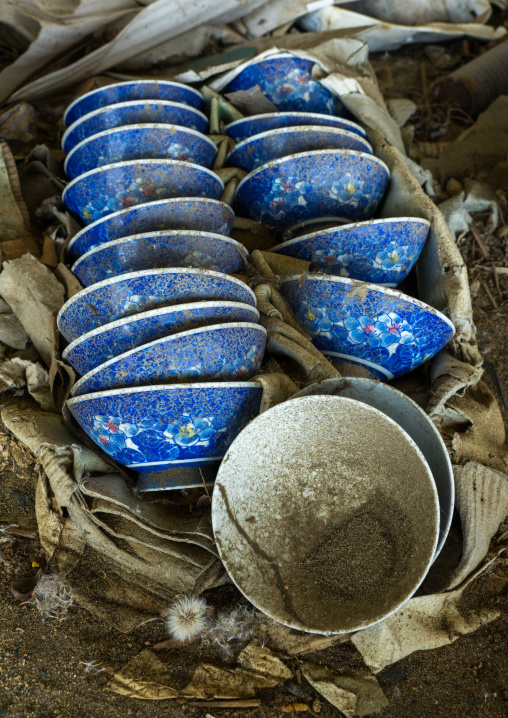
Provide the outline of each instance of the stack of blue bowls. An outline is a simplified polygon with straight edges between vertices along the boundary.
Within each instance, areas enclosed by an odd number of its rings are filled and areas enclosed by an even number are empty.
[[[303,282],[301,276],[287,277],[282,284],[281,291],[311,335],[316,346],[345,372],[353,365],[360,375],[385,381],[409,372],[436,354],[454,335],[454,325],[437,310],[395,289],[408,275],[421,253],[429,231],[429,221],[416,217],[372,218],[379,209],[390,178],[388,167],[375,155],[362,127],[348,119],[344,105],[323,85],[312,77],[313,61],[288,54],[277,54],[252,63],[239,72],[225,89],[225,93],[260,92],[276,107],[277,112],[252,116],[233,122],[226,127],[226,132],[236,143],[226,162],[249,173],[238,185],[235,201],[236,213],[258,221],[272,230],[280,242],[270,251],[310,262],[310,273]]]
[[[62,141],[66,155],[65,168],[70,180],[62,195],[65,205],[84,226],[72,239],[65,250],[73,271],[85,287],[62,307],[56,323],[68,344],[62,354],[80,376],[66,405],[85,432],[116,461],[138,472],[138,486],[142,491],[202,485],[204,472],[209,477],[242,427],[259,411],[262,387],[247,380],[259,372],[264,356],[267,332],[260,324],[253,291],[232,274],[241,271],[248,251],[229,236],[235,219],[231,208],[219,200],[224,188],[221,178],[211,170],[218,148],[205,133],[208,127],[202,94],[182,84],[163,81],[137,81],[108,85],[80,97],[68,107],[65,117],[67,128]]]

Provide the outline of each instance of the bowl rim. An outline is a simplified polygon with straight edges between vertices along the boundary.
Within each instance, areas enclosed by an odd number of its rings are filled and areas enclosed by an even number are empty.
[[[124,109],[133,106],[144,106],[148,103],[153,103],[160,104],[164,106],[175,107],[178,109],[184,109],[203,117],[208,125],[209,121],[207,116],[198,109],[184,103],[167,100],[162,100],[154,99],[152,100],[139,100],[125,101],[111,105],[100,107],[80,117],[67,127],[61,139],[61,147],[63,149],[67,139],[71,133],[76,129],[79,124],[94,117],[112,110],[113,109]],[[129,126],[127,125],[119,125],[122,126]]]
[[[90,286],[84,288],[79,292],[70,297],[60,309],[56,319],[58,328],[60,329],[60,322],[65,310],[73,304],[92,292],[97,291],[115,284],[122,281],[127,281],[131,279],[152,276],[178,274],[189,274],[203,276],[216,277],[240,286],[250,292],[255,303],[256,296],[252,289],[244,282],[237,278],[227,274],[213,270],[206,270],[194,268],[182,268],[171,267],[167,268],[141,270],[134,272],[127,273],[108,278]]]
[[[272,252],[291,246],[299,242],[311,240],[330,231],[339,232],[347,228],[354,229],[360,228],[368,225],[387,224],[402,222],[422,223],[427,225],[427,232],[430,228],[431,224],[429,220],[423,218],[413,217],[391,217],[387,218],[378,218],[356,222],[347,222],[337,226],[319,230],[287,240],[270,248]]]
[[[244,388],[258,391],[262,391],[262,385],[258,382],[252,381],[224,382],[205,382],[169,384],[156,384],[140,387],[131,387],[107,390],[85,394],[67,399],[65,404],[68,406],[78,404],[88,400],[107,398],[118,396],[159,391],[174,393],[181,390],[196,389],[215,389]]]
[[[224,191],[224,185],[223,180],[212,170],[197,164],[193,163],[176,160],[166,159],[159,160],[155,159],[137,159],[108,164],[88,171],[71,180],[64,189],[62,195],[62,200],[65,204],[65,199],[67,195],[74,187],[77,183],[89,179],[93,174],[106,173],[112,169],[116,169],[134,167],[142,164],[147,165],[162,165],[168,169],[172,166],[177,165],[182,165],[188,168],[192,168],[196,171],[202,171],[218,181]]]
[[[250,136],[236,144],[228,155],[228,161],[235,152],[240,151],[251,142],[259,141],[268,137],[275,136],[280,134],[302,132],[306,133],[311,131],[315,131],[323,134],[330,131],[334,134],[357,140],[373,152],[373,149],[368,140],[351,131],[347,130],[343,128],[326,125],[297,125],[267,130]],[[369,154],[367,151],[365,154]]]
[[[68,253],[75,240],[84,235],[98,225],[107,221],[111,221],[115,218],[119,217],[122,213],[128,213],[137,211],[142,208],[147,207],[156,207],[164,204],[194,201],[209,203],[213,203],[222,205],[222,209],[227,208],[226,214],[229,214],[230,221],[234,223],[234,210],[227,204],[220,200],[203,197],[177,197],[175,198],[168,198],[140,204],[118,210],[110,214],[100,218],[80,229],[72,238],[66,248],[66,252]]]
[[[228,129],[236,125],[263,118],[287,115],[301,117],[314,117],[334,119],[342,123],[356,127],[361,131],[361,137],[366,138],[366,132],[359,124],[351,120],[331,115],[326,115],[322,113],[287,111],[280,111],[282,112],[263,113],[250,116],[235,120],[226,125],[225,128],[226,134]],[[297,127],[300,125],[291,125],[287,127]],[[336,126],[332,124],[330,125],[323,125],[330,127]],[[321,125],[310,125],[315,127]]]
[[[247,596],[236,582],[228,566],[228,562],[220,548],[220,542],[217,543],[220,558],[226,568],[228,574],[241,593],[255,606],[265,614],[289,627],[309,633],[328,635],[338,635],[358,630],[363,630],[384,620],[401,608],[415,593],[424,580],[433,561],[439,536],[439,526],[440,508],[436,485],[429,465],[415,441],[410,437],[404,429],[388,416],[376,408],[356,400],[345,397],[339,397],[327,396],[328,399],[340,399],[351,404],[360,405],[376,413],[384,420],[393,425],[395,429],[399,431],[416,452],[427,474],[434,499],[434,514],[435,524],[433,548],[425,564],[425,569],[416,584],[408,590],[408,595],[389,612],[372,622],[363,624],[358,628],[350,628],[339,631],[327,631],[305,628],[297,622],[282,621],[280,617],[275,617],[271,611],[267,611],[265,607],[260,607],[252,598]],[[318,397],[323,399],[323,395],[316,395],[312,397],[302,397],[292,398],[273,407],[253,418],[249,425],[250,427],[260,416],[265,416],[275,409],[304,400]],[[228,449],[220,464],[216,479],[216,486],[220,483],[221,469],[225,464],[240,434],[234,440]],[[216,523],[214,519],[216,513],[213,507],[218,505],[212,498],[211,514],[212,520],[212,529],[215,537]],[[218,496],[219,492],[214,490],[214,495]]]
[[[233,322],[229,323],[221,323],[182,331],[156,339],[117,355],[99,365],[82,376],[73,386],[71,390],[71,396],[74,396],[77,389],[84,384],[86,380],[116,363],[148,349],[180,340],[184,340],[195,335],[214,332],[222,332],[229,328],[236,328],[251,329],[255,332],[259,330],[266,340],[267,330],[261,324],[248,322]]]
[[[232,79],[231,82],[244,72],[254,65],[259,64],[263,62],[273,61],[283,59],[289,59],[300,60],[306,62],[310,62],[312,65],[319,64],[319,62],[306,57],[302,57],[294,54],[290,52],[280,52],[280,51],[271,55],[260,57],[255,57],[250,60],[247,66],[242,69],[241,72]]]
[[[70,104],[66,109],[63,118],[65,123],[72,108],[74,107],[83,100],[98,93],[103,92],[106,88],[117,87],[132,85],[146,84],[155,85],[155,84],[183,88],[188,90],[204,101],[202,93],[186,84],[173,81],[149,79],[143,80],[137,79],[139,80],[128,80],[109,84],[92,90],[76,98]]]
[[[197,235],[233,245],[246,258],[249,254],[247,248],[240,242],[228,236],[215,233],[198,230],[174,230],[159,230],[152,232],[141,233],[129,235],[96,245],[78,258],[71,267],[71,271],[74,273],[80,262],[84,261],[94,254],[107,249],[133,241],[141,239],[147,239],[150,237],[163,237]]]
[[[79,151],[88,143],[105,138],[116,133],[126,134],[134,130],[140,131],[160,131],[161,133],[176,134],[175,131],[193,136],[198,136],[200,140],[204,141],[210,145],[215,151],[215,156],[217,153],[217,145],[205,134],[195,129],[168,123],[135,123],[106,129],[96,133],[82,140],[74,146],[67,154],[64,163],[64,171],[67,175],[67,167],[73,156]]]
[[[71,342],[67,346],[62,352],[62,358],[66,360],[68,356],[77,346],[93,337],[112,330],[135,321],[140,321],[167,314],[185,311],[197,306],[208,308],[212,306],[217,307],[243,308],[253,312],[257,317],[257,321],[252,323],[259,323],[260,314],[258,309],[251,305],[240,302],[229,301],[225,300],[207,300],[202,302],[190,302],[181,304],[166,306],[149,310],[125,317],[102,325],[82,335]]]
[[[372,290],[407,302],[414,305],[423,310],[437,316],[449,326],[453,331],[451,339],[455,335],[456,329],[452,321],[437,309],[419,299],[410,296],[397,289],[349,278],[335,275],[307,274],[305,281],[314,281],[337,282],[359,287],[367,287]],[[281,280],[281,285],[293,281],[300,281],[301,274],[287,276]]]
[[[442,540],[439,536],[434,559],[435,559],[441,551],[447,538],[453,517],[455,502],[455,483],[453,477],[453,466],[447,449],[443,439],[435,424],[427,413],[408,395],[390,384],[365,377],[340,377],[338,378],[326,379],[321,382],[317,382],[299,390],[292,398],[298,398],[301,396],[306,396],[305,392],[313,386],[317,387],[321,384],[329,382],[342,382],[346,385],[349,384],[354,391],[355,385],[361,384],[372,387],[375,391],[379,387],[383,387],[382,391],[395,394],[398,398],[412,406],[425,421],[431,432],[441,447],[444,460],[448,470],[450,478],[449,486],[450,492],[450,510],[445,525]],[[441,503],[439,500],[440,510],[441,514]],[[355,401],[362,401],[359,398]]]
[[[359,156],[369,159],[375,164],[377,164],[386,171],[388,181],[390,178],[390,172],[388,166],[379,158],[375,155],[353,150],[341,150],[328,149],[324,150],[315,150],[299,153],[297,153],[273,160],[257,168],[248,174],[241,181],[237,187],[236,192],[236,197],[247,180],[252,180],[256,174],[267,169],[271,169],[282,163],[289,162],[294,162],[301,158],[313,157],[323,155],[339,154],[342,156],[352,155]]]

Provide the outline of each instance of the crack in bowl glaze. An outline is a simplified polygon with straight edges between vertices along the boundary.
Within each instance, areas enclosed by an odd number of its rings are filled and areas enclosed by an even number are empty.
[[[206,168],[186,162],[171,160],[133,160],[104,166],[90,171],[71,181],[64,190],[62,199],[67,208],[87,224],[122,209],[160,199],[186,196],[193,197],[207,197],[218,200],[224,189],[224,184],[218,175]]]
[[[204,98],[197,90],[183,84],[169,81],[157,80],[138,80],[111,84],[91,91],[79,97],[69,105],[64,115],[64,121],[67,128],[80,118],[99,108],[128,101],[143,100],[165,100],[179,102],[201,110],[204,106]]]
[[[234,212],[228,205],[218,200],[207,198],[172,198],[126,208],[113,213],[90,224],[77,233],[71,240],[67,248],[67,253],[71,259],[75,260],[98,245],[117,239],[143,233],[177,229],[203,231],[228,236],[231,232],[234,221]]]
[[[121,318],[159,307],[203,300],[227,300],[256,305],[255,293],[243,282],[224,273],[188,268],[168,268],[135,272],[108,279],[84,289],[69,299],[61,309],[57,317],[57,328],[69,342],[90,331],[103,325]]]
[[[205,326],[235,322],[259,323],[259,311],[250,305],[237,302],[215,301],[202,301],[162,307],[126,317],[104,325],[79,337],[66,347],[62,354],[63,359],[69,362],[79,375],[84,375],[111,359],[144,344],[181,332]]]
[[[109,129],[136,124],[150,123],[171,124],[193,129],[199,132],[206,132],[208,128],[208,119],[201,111],[181,103],[158,100],[147,100],[143,101],[124,102],[100,108],[91,112],[77,120],[66,130],[62,138],[62,149],[68,154],[76,145],[94,135]]]

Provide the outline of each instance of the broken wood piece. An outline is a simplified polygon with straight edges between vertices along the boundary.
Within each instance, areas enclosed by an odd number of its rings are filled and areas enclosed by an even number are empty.
[[[239,708],[251,708],[258,707],[262,704],[260,699],[246,699],[242,700],[228,700],[204,701],[186,702],[185,705],[190,707],[224,709]]]

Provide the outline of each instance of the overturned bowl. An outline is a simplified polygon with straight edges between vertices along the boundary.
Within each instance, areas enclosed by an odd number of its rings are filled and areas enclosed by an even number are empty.
[[[212,517],[214,534],[219,554],[229,575],[248,600],[268,616],[298,630],[323,634],[344,633],[366,628],[393,613],[413,595],[432,564],[438,537],[438,499],[431,471],[416,444],[401,427],[377,409],[352,399],[333,396],[311,396],[293,399],[269,409],[249,424],[231,445],[219,469],[213,494]]]
[[[355,365],[368,377],[385,381],[409,372],[434,356],[454,335],[454,326],[448,318],[432,307],[399,291],[346,278],[326,275],[309,274],[304,279],[299,275],[286,278],[281,285],[281,292],[311,334],[314,344],[335,363],[346,363]]]
[[[124,102],[100,108],[78,119],[67,129],[62,138],[62,149],[68,154],[76,145],[94,135],[109,129],[129,125],[147,123],[160,123],[176,125],[204,132],[208,129],[208,119],[203,113],[196,109],[181,103],[157,100],[140,101]]]
[[[228,301],[202,301],[161,307],[122,318],[106,324],[79,337],[66,347],[62,354],[64,360],[69,361],[78,374],[83,375],[111,359],[142,345],[170,335],[209,325],[236,322],[258,323],[259,313],[256,308],[248,304]]]
[[[225,127],[226,133],[236,141],[240,142],[254,135],[276,129],[290,127],[315,125],[321,126],[335,127],[358,134],[361,138],[366,136],[365,130],[354,122],[340,117],[308,112],[279,112],[277,113],[268,113],[256,115],[236,120]]]
[[[169,267],[192,267],[213,270],[228,274],[240,272],[248,255],[246,248],[236,240],[216,234],[191,230],[169,230],[135,235],[111,241],[93,248],[79,258],[71,269],[85,287],[114,276],[136,271]]]
[[[232,230],[234,219],[233,210],[226,204],[215,199],[194,197],[179,197],[156,201],[123,209],[97,220],[81,230],[72,238],[67,248],[67,253],[71,259],[75,260],[96,246],[123,237],[155,231],[176,229],[204,231],[228,236]]]
[[[233,440],[250,420],[259,413],[262,391],[261,386],[254,382],[183,384],[127,388],[82,395],[68,400],[66,405],[82,429],[98,446],[119,463],[137,471],[143,476],[152,473],[155,477],[165,469],[173,467],[199,467],[219,462]]]
[[[347,277],[367,282],[393,287],[402,282],[416,262],[425,243],[430,224],[427,220],[413,217],[379,219],[358,223],[344,224],[306,234],[274,247],[269,251],[309,261],[311,271]]]
[[[258,168],[242,180],[238,186],[235,202],[236,213],[258,221],[266,226],[281,232],[286,228],[306,220],[332,217],[340,222],[344,220],[357,221],[370,219],[380,202],[388,183],[389,173],[387,166],[380,160],[372,155],[349,150],[319,150],[290,156],[275,160]]]
[[[64,189],[62,199],[68,209],[87,224],[119,210],[151,201],[175,197],[207,197],[218,200],[224,188],[222,180],[211,170],[191,163],[172,160],[134,160],[103,166],[88,172],[71,181]]]
[[[59,311],[57,318],[58,329],[69,342],[92,330],[115,320],[159,307],[214,299],[245,303],[255,306],[256,302],[254,293],[244,282],[223,273],[189,268],[168,268],[139,271],[110,278],[84,289],[70,298]]]
[[[347,111],[339,99],[332,94],[326,87],[312,77],[312,69],[316,62],[285,53],[272,57],[253,61],[236,76],[226,87],[223,92],[227,94],[239,91],[249,91],[257,86],[262,94],[280,110],[285,111],[297,111],[317,113],[328,115],[345,115]]]
[[[123,387],[144,386],[155,384],[213,381],[246,381],[259,372],[263,360],[266,342],[266,330],[258,324],[246,323],[230,323],[198,328],[159,339],[136,348],[107,361],[82,377],[73,387],[71,394],[74,396]]]
[[[273,160],[303,152],[322,149],[348,149],[372,154],[372,148],[369,143],[358,135],[338,128],[315,126],[300,126],[272,130],[255,135],[237,144],[227,158],[227,165],[238,167],[247,172],[251,172],[261,166]]]
[[[103,131],[84,140],[73,148],[65,160],[64,169],[67,175],[72,179],[99,167],[132,160],[157,159],[172,159],[196,164],[207,168],[211,167],[217,154],[217,147],[209,138],[200,132],[175,125],[150,123],[124,126]]]
[[[201,110],[204,105],[203,95],[193,88],[176,82],[157,80],[139,80],[111,84],[91,91],[77,98],[69,106],[64,115],[64,120],[67,128],[84,115],[103,107],[120,103],[139,100],[164,100],[182,103]]]
[[[420,449],[428,464],[435,482],[439,500],[440,511],[439,538],[434,558],[438,555],[443,546],[449,531],[453,515],[455,490],[452,466],[446,447],[436,427],[427,414],[409,397],[390,385],[365,378],[349,377],[337,379],[327,379],[319,383],[305,387],[292,398],[317,395],[331,395],[353,399],[369,405],[384,413],[404,429]]]

